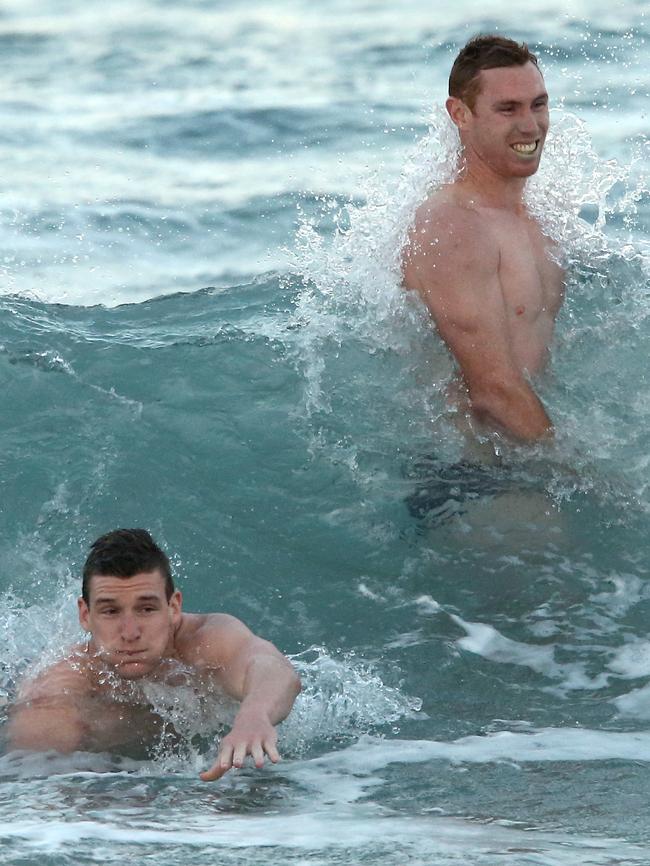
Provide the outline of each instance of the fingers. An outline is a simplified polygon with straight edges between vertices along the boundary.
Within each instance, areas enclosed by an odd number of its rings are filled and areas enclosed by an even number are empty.
[[[248,751],[247,744],[245,743],[241,743],[237,745],[234,751],[234,755],[232,763],[235,767],[240,768],[243,766],[246,755]]]
[[[233,746],[225,739],[217,755],[217,760],[211,769],[200,774],[200,778],[204,781],[214,781],[222,777],[233,765]]]
[[[256,767],[259,769],[263,767],[264,763],[264,750],[261,743],[254,743],[251,748],[250,753],[252,757]]]
[[[199,773],[200,780],[207,782],[216,781],[228,771],[222,768],[216,763],[210,770]]]
[[[280,761],[281,757],[273,740],[256,741],[251,744],[243,743],[231,744],[226,737],[222,743],[215,763],[210,769],[199,774],[201,780],[208,782],[217,780],[233,767],[238,768],[243,768],[247,754],[251,756],[257,768],[261,769],[264,765],[266,755],[273,764]]]
[[[237,745],[234,751],[232,762],[233,767],[241,768],[244,765],[247,754],[251,756],[258,770],[264,766],[265,758],[265,753],[274,764],[281,758],[273,742],[268,743],[265,741],[255,741],[250,744],[242,743]]]
[[[265,743],[265,746],[264,746],[266,754],[270,760],[274,763],[278,763],[281,759],[280,755],[278,751],[274,742]]]

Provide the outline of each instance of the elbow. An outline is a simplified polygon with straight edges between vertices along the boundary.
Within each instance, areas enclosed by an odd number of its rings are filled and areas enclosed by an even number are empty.
[[[294,701],[302,691],[302,683],[300,677],[293,666],[292,668],[292,675],[290,685],[293,697]]]
[[[275,649],[277,661],[278,659],[284,667],[286,674],[286,684],[287,692],[290,696],[293,703],[302,690],[302,685],[300,677],[296,669],[290,660]]]
[[[473,412],[480,418],[493,415],[499,411],[500,407],[507,405],[510,399],[513,391],[512,387],[501,380],[495,379],[480,382],[480,385],[474,385],[468,384],[467,387],[469,398]]]
[[[473,381],[465,381],[470,400],[475,411],[490,413],[495,409],[507,408],[513,405],[525,405],[529,400],[532,393],[531,387],[526,380],[519,372],[513,370],[501,371],[487,371]]]
[[[292,705],[295,700],[302,690],[302,684],[300,676],[292,663],[288,658],[284,657],[285,668],[287,676],[286,685],[286,693],[290,698]]]
[[[471,410],[479,422],[497,427],[514,439],[523,443],[531,443],[551,439],[553,435],[553,426],[543,406],[532,389],[523,381],[490,380],[475,388],[468,388]]]

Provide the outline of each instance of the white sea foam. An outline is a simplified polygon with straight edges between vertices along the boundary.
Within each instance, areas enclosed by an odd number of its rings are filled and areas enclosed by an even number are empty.
[[[92,820],[66,822],[54,819],[38,822],[20,821],[0,825],[0,837],[7,842],[19,840],[28,850],[45,854],[91,842],[96,852],[98,843],[124,846],[153,847],[160,863],[164,850],[216,846],[223,849],[258,849],[272,847],[280,850],[303,850],[311,853],[308,862],[314,864],[313,853],[341,849],[352,851],[387,849],[397,845],[412,862],[446,864],[476,863],[484,866],[513,861],[514,852],[526,852],[526,862],[555,866],[582,864],[605,866],[615,862],[644,864],[645,849],[621,840],[532,830],[505,822],[485,824],[454,818],[377,815],[338,815],[329,808],[316,811],[301,811],[289,816],[211,816],[202,820],[190,817],[182,829],[166,828],[160,825],[147,828],[125,827],[122,822],[102,823]]]
[[[637,638],[631,640],[615,651],[608,664],[609,668],[619,676],[628,679],[650,676],[650,641],[644,638]]]
[[[589,676],[583,663],[579,662],[567,663],[558,663],[555,658],[555,646],[546,644],[542,645],[528,644],[513,640],[501,634],[490,624],[467,622],[450,613],[451,618],[464,629],[468,636],[458,639],[457,646],[500,664],[513,664],[527,667],[542,675],[558,682],[558,688],[564,690],[597,689],[605,687],[610,680],[606,673],[601,673],[593,677]]]
[[[553,682],[552,690],[564,691],[605,688],[610,680],[610,674],[604,671],[592,677],[587,673],[586,664],[580,661],[568,662],[557,662],[556,657],[557,646],[553,643],[536,644],[513,640],[488,623],[467,621],[455,613],[448,611],[429,596],[425,595],[415,599],[419,616],[445,615],[466,633],[455,641],[458,647],[497,664],[505,664],[526,667],[547,678]],[[557,629],[554,623],[542,620],[530,630],[541,637],[553,636]],[[608,666],[613,670],[617,669],[613,663]]]
[[[628,637],[628,641],[612,653],[608,666],[615,676],[624,680],[633,680],[650,677],[650,642],[644,637]],[[650,684],[645,684],[615,698],[613,702],[621,716],[646,720],[650,718]]]
[[[482,764],[500,762],[522,763],[543,762],[594,762],[614,760],[624,760],[650,762],[650,730],[619,732],[573,727],[537,728],[526,732],[505,730],[482,735],[468,736],[451,741],[382,739],[364,735],[352,746],[296,765],[292,774],[306,782],[312,767],[323,771],[331,783],[337,773],[354,775],[360,785],[351,796],[361,797],[366,779],[373,785],[377,783],[374,774],[393,764],[415,764],[441,760],[455,764]]]
[[[141,772],[148,764],[130,758],[102,753],[76,752],[69,754],[60,754],[53,752],[36,752],[15,751],[0,756],[0,776],[6,782],[10,780],[27,780],[36,778],[55,779],[58,784],[71,779],[76,786],[86,781],[93,784],[99,777],[109,776],[113,779],[121,776],[130,780],[134,774]]]
[[[459,638],[456,642],[459,647],[498,663],[507,663],[525,666],[545,676],[558,677],[559,667],[555,661],[555,651],[553,646],[525,644],[508,638],[501,634],[492,626],[484,623],[472,622],[467,622],[454,615],[450,616],[466,633],[466,637]]]
[[[640,688],[631,690],[631,691],[614,699],[613,702],[620,714],[624,717],[643,719],[650,719],[650,684]]]
[[[35,821],[29,819],[0,823],[0,837],[5,845],[20,840],[26,847],[44,852],[57,852],[64,846],[82,846],[87,842],[142,846],[200,846],[215,844],[228,848],[260,848],[268,846],[316,851],[340,848],[361,850],[381,840],[382,849],[388,844],[411,845],[427,857],[453,857],[449,862],[462,862],[470,850],[473,857],[495,855],[495,851],[524,846],[528,851],[556,857],[540,863],[608,863],[613,851],[630,858],[640,856],[639,848],[621,840],[555,833],[505,821],[493,821],[488,824],[445,817],[433,804],[428,815],[397,815],[367,797],[383,781],[380,773],[393,765],[423,764],[440,761],[463,765],[505,762],[511,765],[531,763],[589,763],[613,760],[650,761],[650,731],[630,733],[571,728],[547,728],[523,732],[501,731],[483,736],[471,736],[448,742],[421,740],[392,740],[364,737],[350,747],[308,760],[289,760],[268,771],[298,784],[291,797],[293,805],[291,815],[222,813],[197,808],[183,817],[182,827],[157,815],[111,817],[110,806],[102,820],[49,817]],[[93,784],[99,778],[88,763],[69,778],[79,784]],[[127,777],[106,765],[105,786]],[[246,770],[230,779],[255,778]],[[62,784],[67,777],[63,775],[46,784]],[[129,785],[132,797],[137,787],[135,780]],[[151,795],[143,788],[143,805]]]

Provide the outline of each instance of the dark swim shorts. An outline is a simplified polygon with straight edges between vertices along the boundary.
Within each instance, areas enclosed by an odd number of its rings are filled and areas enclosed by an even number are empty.
[[[412,516],[429,524],[439,525],[465,513],[468,503],[516,490],[529,489],[537,486],[507,465],[486,465],[469,461],[462,461],[452,464],[446,463],[433,456],[421,458],[410,466],[407,476],[416,482],[415,490],[405,498],[405,502]]]

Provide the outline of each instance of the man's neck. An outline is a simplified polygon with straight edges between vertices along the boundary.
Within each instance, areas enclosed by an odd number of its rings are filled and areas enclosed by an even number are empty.
[[[524,200],[524,192],[527,178],[505,178],[496,174],[483,164],[479,163],[466,164],[457,182],[463,190],[464,194],[473,200],[477,205],[511,211],[518,215],[524,215],[526,211]]]

